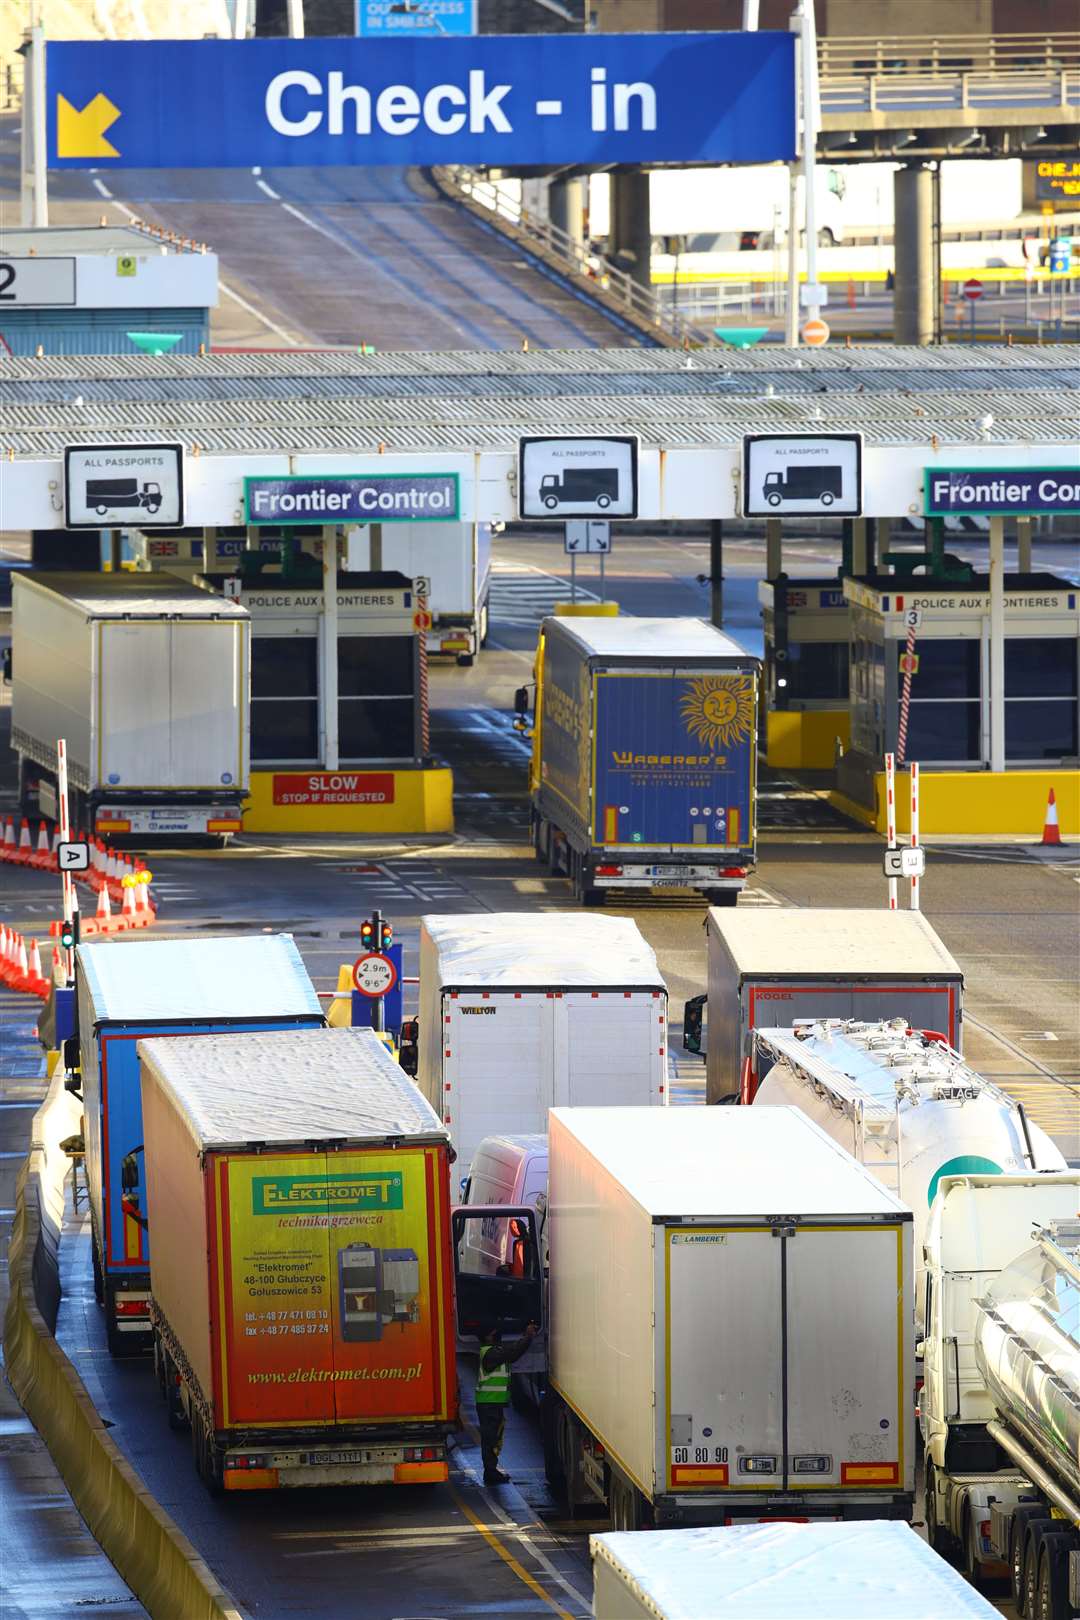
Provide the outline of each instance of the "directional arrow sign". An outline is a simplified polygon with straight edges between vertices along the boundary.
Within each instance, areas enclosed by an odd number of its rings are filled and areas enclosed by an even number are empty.
[[[61,94],[57,96],[56,111],[56,149],[58,158],[75,160],[82,159],[117,158],[121,154],[105,137],[105,133],[120,116],[120,109],[103,94],[98,93],[80,110],[74,106]]]
[[[440,37],[436,50],[420,37],[156,41],[57,41],[47,44],[49,161],[59,167],[221,167],[409,164],[546,165],[570,163],[596,168],[619,162],[763,162],[791,160],[795,152],[794,36],[790,32],[710,33]]]

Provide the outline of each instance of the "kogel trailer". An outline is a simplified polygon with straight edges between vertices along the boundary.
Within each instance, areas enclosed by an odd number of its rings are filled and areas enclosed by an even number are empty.
[[[532,834],[537,856],[569,875],[580,899],[597,903],[608,889],[689,888],[703,892],[719,904],[734,904],[755,861],[757,744],[759,661],[714,627],[699,620],[585,617],[544,620],[537,655],[532,781]]]
[[[607,1505],[615,1529],[764,1517],[910,1518],[914,1486],[912,1217],[910,1210],[797,1109],[570,1109],[553,1109],[549,1117],[548,1395],[545,1399],[546,1457],[559,1468],[570,1506]]]
[[[196,1468],[210,1490],[442,1482],[448,1477],[447,1440],[457,1420],[447,1131],[371,1029],[328,1029],[140,1041],[152,1251],[151,1301],[156,1369],[173,1425],[191,1423]]]
[[[118,940],[80,945],[76,953],[76,999],[96,1296],[105,1308],[109,1349],[116,1355],[149,1347],[148,1297],[150,1252],[146,1218],[146,1171],[136,1043],[149,1036],[202,1035],[228,1030],[273,1030],[322,1027],[324,1020],[316,994],[291,935],[173,940]]]
[[[913,1029],[935,1032],[961,1051],[963,974],[922,912],[877,910],[789,908],[728,911],[710,910],[707,919],[707,1102],[753,1101],[759,1079],[754,1069],[753,1030],[764,1027],[790,1027],[798,1020],[855,1019],[865,1022],[903,1017]],[[688,1023],[692,1019],[694,1003],[687,1003]]]
[[[449,1128],[458,1157],[457,1174],[464,1180],[480,1140],[495,1133],[545,1132],[549,1107],[563,1105],[664,1104],[667,1066],[667,991],[653,952],[631,919],[601,916],[568,917],[553,913],[491,913],[475,915],[427,916],[421,919],[418,1084]]]
[[[21,795],[28,809],[35,789],[40,811],[56,819],[56,741],[66,739],[73,823],[104,834],[229,836],[241,829],[241,804],[249,782],[250,619],[246,608],[164,573],[75,574],[46,572],[16,575],[12,589],[12,745],[19,758]]]

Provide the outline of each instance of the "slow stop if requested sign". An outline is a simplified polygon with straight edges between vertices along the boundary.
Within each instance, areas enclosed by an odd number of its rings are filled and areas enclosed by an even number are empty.
[[[397,982],[397,970],[392,960],[385,954],[372,952],[359,957],[353,965],[353,984],[358,992],[373,999],[380,998],[393,989]]]

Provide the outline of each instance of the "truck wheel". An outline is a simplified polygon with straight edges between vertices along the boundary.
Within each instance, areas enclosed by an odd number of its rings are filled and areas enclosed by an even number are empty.
[[[1020,1503],[1013,1509],[1010,1526],[1009,1545],[1010,1581],[1013,1603],[1019,1615],[1023,1616],[1024,1555],[1028,1525],[1040,1519],[1045,1521],[1045,1508],[1039,1503]]]
[[[1040,1559],[1044,1535],[1053,1528],[1054,1520],[1047,1518],[1028,1520],[1023,1540],[1024,1549],[1022,1569],[1021,1601],[1016,1605],[1022,1620],[1036,1620],[1039,1570]]]
[[[558,1407],[555,1399],[549,1392],[544,1395],[540,1412],[545,1477],[555,1491],[562,1492],[565,1487],[565,1478],[558,1445]]]
[[[969,1509],[965,1515],[963,1543],[963,1571],[975,1586],[979,1587],[982,1580],[982,1559],[977,1528],[977,1515],[975,1510]]]
[[[1069,1555],[1079,1544],[1074,1534],[1054,1530],[1043,1536],[1038,1567],[1038,1576],[1034,1616],[1036,1620],[1072,1620],[1073,1609],[1069,1599]]]
[[[197,1473],[211,1495],[219,1495],[223,1490],[223,1479],[221,1463],[212,1437],[208,1431],[202,1413],[193,1405],[191,1419],[193,1454]]]
[[[105,1299],[105,1283],[100,1258],[95,1240],[92,1233],[91,1241],[94,1296],[98,1305],[103,1306]]]
[[[940,1556],[951,1561],[955,1554],[954,1539],[939,1522],[937,1511],[936,1470],[932,1464],[927,1464],[925,1480],[925,1517],[927,1540],[935,1552]]]
[[[186,1425],[187,1419],[178,1387],[176,1368],[166,1348],[161,1345],[161,1369],[162,1393],[166,1406],[168,1427],[174,1431],[181,1431]]]
[[[609,1491],[609,1503],[612,1529],[618,1531],[639,1531],[642,1527],[643,1519],[641,1498],[636,1488],[613,1470],[611,1476]]]

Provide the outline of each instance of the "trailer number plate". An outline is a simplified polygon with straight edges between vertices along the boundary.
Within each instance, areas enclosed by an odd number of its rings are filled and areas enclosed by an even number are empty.
[[[656,877],[676,877],[684,875],[689,876],[686,868],[678,865],[655,865],[646,869],[649,875]]]
[[[360,1450],[317,1452],[305,1454],[304,1460],[308,1466],[326,1466],[370,1463],[375,1462],[400,1461],[400,1453],[376,1453]]]

